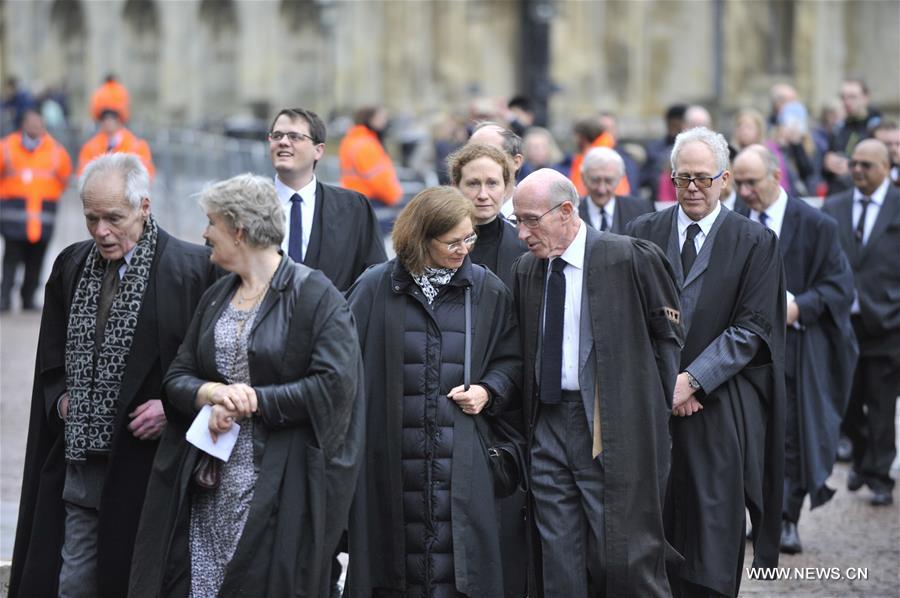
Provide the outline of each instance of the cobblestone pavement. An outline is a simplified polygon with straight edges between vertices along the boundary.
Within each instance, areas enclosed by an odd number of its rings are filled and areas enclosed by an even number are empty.
[[[868,504],[869,492],[866,488],[852,494],[846,490],[847,466],[837,465],[829,484],[839,490],[832,501],[813,512],[804,511],[798,528],[805,551],[797,556],[783,556],[780,564],[790,570],[791,579],[771,582],[749,581],[745,573],[741,595],[816,597],[864,596],[877,598],[900,597],[900,490],[894,492],[895,506],[875,508]],[[30,393],[40,315],[14,313],[0,316],[0,561],[7,561],[12,554],[28,420]],[[78,212],[77,196],[64,204],[61,219],[67,225],[59,227],[48,256],[47,273],[53,256],[68,243],[86,237]],[[748,544],[746,567],[752,562],[752,550]],[[856,579],[833,579],[853,573]],[[171,230],[177,229],[160,217],[161,222]],[[868,579],[860,579],[857,568],[867,575]],[[805,574],[807,579],[798,579],[797,573]]]

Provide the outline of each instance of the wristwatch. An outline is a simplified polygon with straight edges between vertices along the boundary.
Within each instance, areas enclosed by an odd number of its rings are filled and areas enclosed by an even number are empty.
[[[688,378],[688,382],[691,388],[695,390],[701,390],[701,384],[695,379],[693,375],[688,372],[685,372]]]

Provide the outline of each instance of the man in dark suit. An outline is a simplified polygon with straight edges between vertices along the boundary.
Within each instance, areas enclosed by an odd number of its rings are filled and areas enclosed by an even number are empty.
[[[533,560],[538,578],[528,595],[587,597],[589,589],[606,596],[669,596],[669,588],[663,564],[671,549],[664,538],[662,516],[664,488],[669,466],[668,418],[682,337],[676,286],[662,252],[650,243],[617,235],[603,235],[583,223],[578,215],[578,194],[572,182],[553,169],[540,169],[521,181],[513,199],[519,237],[530,250],[517,261],[514,292],[523,339],[523,408],[526,414],[531,482],[534,548],[543,554]]]
[[[281,247],[294,261],[322,271],[340,291],[346,291],[363,271],[373,264],[384,262],[387,258],[381,233],[373,210],[367,199],[360,193],[321,183],[315,176],[315,164],[325,153],[326,125],[316,113],[302,108],[287,108],[280,111],[274,119],[268,136],[270,156],[276,172],[275,182],[276,190],[284,208],[288,229]]]
[[[150,212],[149,175],[137,155],[120,153],[101,156],[88,165],[79,184],[87,227],[93,240],[70,245],[57,257],[47,284],[37,355],[23,481],[10,584],[10,596],[126,596],[131,556],[146,485],[160,436],[167,422],[161,399],[163,377],[182,340],[201,295],[216,276],[205,248],[172,238],[157,225]]]
[[[743,567],[745,540],[745,505],[749,509],[754,531],[754,567],[777,567],[781,522],[784,451],[784,371],[785,297],[782,263],[774,233],[721,206],[720,197],[725,180],[729,178],[727,141],[721,135],[700,126],[677,135],[672,154],[672,178],[679,204],[662,212],[645,215],[632,222],[629,231],[635,237],[652,241],[665,251],[674,269],[680,295],[686,338],[673,398],[672,439],[672,469],[666,503],[666,535],[685,561],[670,570],[669,579],[674,596],[734,596],[738,594]]]
[[[625,165],[620,155],[614,149],[603,147],[594,147],[587,152],[581,167],[582,178],[589,194],[580,202],[579,213],[581,219],[598,230],[624,234],[626,225],[639,215],[656,211],[651,201],[631,196],[615,196],[615,190],[625,173]]]
[[[850,308],[853,301],[853,273],[839,242],[837,224],[831,218],[797,198],[789,197],[780,185],[781,173],[778,159],[763,145],[751,145],[735,158],[733,186],[746,205],[739,213],[771,229],[778,238],[779,250],[784,262],[787,294],[785,365],[786,391],[785,470],[781,551],[792,554],[802,551],[797,525],[805,496],[809,494],[811,510],[827,502],[835,492],[825,484],[833,466],[841,421],[849,396],[858,349],[850,321]]]
[[[900,222],[900,190],[890,184],[888,176],[890,162],[886,146],[880,140],[863,140],[855,146],[849,166],[855,188],[826,199],[823,210],[838,221],[841,243],[853,269],[856,294],[851,310],[853,327],[859,342],[860,354],[854,377],[852,393],[841,430],[853,442],[852,470],[848,480],[848,489],[856,490],[866,483],[874,493],[870,503],[878,506],[891,505],[894,482],[889,473],[895,454],[895,403],[900,390]]]

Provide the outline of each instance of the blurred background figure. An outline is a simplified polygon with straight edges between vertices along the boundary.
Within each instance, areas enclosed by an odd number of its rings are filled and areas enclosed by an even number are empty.
[[[533,126],[535,117],[533,103],[530,97],[523,95],[516,95],[511,98],[507,105],[508,111],[507,120],[509,124],[509,128],[520,137],[524,137],[528,129]]]
[[[5,241],[0,289],[0,313],[11,309],[11,296],[19,267],[24,265],[24,277],[20,291],[23,310],[36,310],[40,307],[35,302],[35,293],[39,286],[44,255],[53,232],[59,198],[65,190],[72,168],[71,160],[65,149],[46,132],[41,114],[34,108],[27,108],[23,113],[21,130],[0,140],[0,231]]]
[[[614,193],[625,173],[625,164],[620,154],[611,148],[592,148],[586,155],[582,167],[582,178],[588,190],[587,197],[579,201],[579,213],[582,220],[600,231],[607,231],[619,234],[625,234],[626,225],[642,214],[656,211],[651,201],[633,196],[619,196]]]
[[[845,115],[843,122],[839,123],[832,134],[828,152],[824,155],[823,166],[823,176],[827,186],[827,194],[831,195],[852,188],[852,181],[849,164],[849,158],[860,141],[871,137],[871,132],[881,119],[881,113],[869,105],[870,101],[868,87],[862,79],[849,77],[841,84],[840,97]]]
[[[668,107],[664,115],[666,132],[662,138],[650,141],[646,146],[646,159],[642,167],[640,178],[642,188],[648,190],[651,200],[658,201],[659,187],[662,182],[671,187],[670,176],[671,168],[669,158],[675,138],[684,128],[684,118],[687,107],[683,104],[675,104]],[[673,187],[668,193],[673,201],[675,196]]]
[[[686,130],[698,127],[712,128],[712,118],[709,112],[704,106],[698,105],[691,105],[685,110],[684,127]]]
[[[369,106],[358,109],[354,116],[354,126],[347,131],[339,147],[339,153],[341,176],[340,183],[343,187],[361,193],[370,200],[389,206],[399,203],[403,195],[394,165],[383,144],[383,139],[388,127],[388,112],[382,107]]]
[[[549,130],[543,127],[532,126],[525,135],[523,139],[523,152],[524,162],[517,176],[517,181],[521,180],[530,173],[542,168],[551,168],[565,175],[569,173],[571,166],[571,158],[563,153],[552,134]]]
[[[125,127],[120,113],[113,109],[105,109],[99,114],[98,129],[96,134],[85,142],[79,153],[78,166],[77,171],[79,175],[83,172],[87,164],[96,157],[106,153],[130,153],[135,154],[141,159],[152,180],[155,170],[149,145],[145,140],[138,137]]]
[[[640,181],[640,164],[646,160],[645,152],[639,144],[624,144],[619,134],[618,120],[614,113],[607,111],[602,111],[599,116],[600,123],[604,130],[611,134],[615,142],[613,148],[620,156],[623,161],[625,169],[625,176],[628,182],[630,192],[634,194],[638,193]]]
[[[762,144],[765,142],[766,128],[765,121],[761,112],[754,108],[744,108],[738,112],[735,118],[731,144],[736,151],[741,151],[745,148],[755,144]]]
[[[14,76],[8,76],[3,83],[2,102],[2,106],[0,124],[0,134],[10,134],[20,127],[26,109],[34,106],[35,100],[29,91],[22,86],[18,78]]]
[[[892,182],[895,186],[900,186],[900,125],[894,121],[883,121],[874,129],[873,136],[884,144],[888,148],[891,164],[889,175]]]
[[[594,147],[605,147],[614,148],[615,140],[609,132],[604,130],[598,117],[583,118],[576,122],[573,128],[573,138],[577,152],[572,161],[569,177],[575,186],[579,196],[582,197],[587,193],[587,189],[582,179],[582,162],[587,151]],[[622,178],[615,190],[617,194],[627,195],[631,192],[627,179]]]
[[[129,92],[122,83],[118,81],[117,76],[111,73],[106,76],[104,83],[96,89],[92,96],[90,106],[91,117],[96,121],[101,120],[103,113],[109,110],[115,111],[119,116],[123,124],[127,124],[130,119],[131,113],[130,99]]]
[[[511,162],[514,178],[507,183],[503,202],[500,209],[502,214],[507,218],[512,212],[512,197],[519,172],[524,162],[524,156],[522,152],[523,143],[522,138],[506,127],[494,121],[486,121],[478,124],[474,129],[468,143],[478,143],[492,146],[504,152]]]
[[[432,135],[434,165],[439,184],[447,185],[451,182],[446,163],[447,157],[466,143],[470,135],[466,125],[466,118],[460,114],[447,114],[440,117],[433,128]]]

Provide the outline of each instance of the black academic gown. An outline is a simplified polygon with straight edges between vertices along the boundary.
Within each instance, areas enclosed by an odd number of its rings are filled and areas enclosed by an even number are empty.
[[[367,401],[366,461],[360,473],[349,526],[350,569],[345,594],[355,598],[370,598],[374,587],[403,593],[407,588],[401,467],[401,446],[405,315],[407,301],[412,301],[403,290],[406,284],[415,284],[395,259],[366,271],[348,293],[358,329],[366,365],[365,389]],[[457,591],[472,598],[499,598],[504,596],[496,506],[491,475],[484,451],[479,442],[473,418],[458,410],[454,410],[451,479],[452,538],[454,571]],[[467,260],[458,273],[472,278],[472,383],[482,381],[497,393],[483,413],[495,421],[495,430],[510,431],[509,440],[523,441],[504,419],[504,413],[518,407],[521,366],[518,335],[510,292],[495,275]]]
[[[794,380],[787,390],[796,396],[796,418],[799,423],[799,434],[802,486],[809,493],[811,509],[821,506],[833,496],[834,490],[825,485],[834,463],[841,422],[849,397],[858,351],[857,341],[850,321],[850,310],[853,300],[853,272],[840,244],[836,222],[822,212],[811,207],[802,200],[790,197],[787,204],[778,242],[784,265],[787,291],[793,294],[799,309],[801,329],[787,328],[785,358],[785,369],[789,380]],[[735,210],[749,217],[749,209],[745,205],[743,211]]]
[[[228,566],[218,597],[253,596],[277,598],[288,596],[317,598],[328,595],[332,556],[345,525],[361,456],[364,430],[364,403],[361,383],[362,363],[351,314],[343,297],[323,275],[284,257],[261,303],[248,342],[249,372],[259,405],[254,431],[254,459],[259,471],[250,510],[235,553]],[[215,325],[240,281],[231,274],[213,285],[201,300],[181,348],[166,377],[168,427],[153,467],[134,555],[129,597],[188,596],[190,585],[189,528],[193,470],[199,451],[184,440],[185,432],[196,415],[195,396],[206,381],[226,382],[215,365]]]
[[[691,416],[671,419],[672,465],[666,504],[667,537],[685,559],[677,574],[689,582],[710,588],[723,595],[736,595],[742,574],[745,525],[743,506],[748,507],[753,525],[754,562],[755,567],[775,567],[778,562],[781,524],[784,460],[784,369],[785,299],[783,269],[774,233],[731,211],[723,211],[703,284],[681,356],[681,372],[728,328],[734,325],[757,334],[764,345],[745,368],[717,388],[708,389],[700,399],[705,409]],[[629,229],[634,236],[652,241],[662,248],[668,248],[677,206],[637,219]]]
[[[149,284],[146,289],[120,391],[120,401],[106,480],[101,497],[98,536],[99,595],[119,598],[127,592],[129,567],[144,493],[158,441],[139,441],[127,430],[128,414],[149,398],[162,398],[162,377],[174,358],[201,295],[216,277],[217,270],[211,265],[206,248],[178,240],[160,229]],[[9,597],[56,596],[64,534],[65,512],[62,496],[65,478],[63,423],[56,412],[56,402],[65,389],[65,342],[71,302],[93,241],[84,241],[65,248],[56,259],[47,282],[36,361],[24,472],[10,582]]]
[[[511,288],[513,277],[513,264],[518,257],[527,251],[527,245],[522,241],[518,239],[517,230],[502,215],[498,214],[494,221],[484,225],[475,226],[478,237],[475,247],[469,253],[472,262],[486,267],[499,277],[507,287]]]
[[[670,267],[662,252],[651,243],[614,234],[602,234],[588,226],[583,293],[589,294],[590,324],[594,340],[593,362],[584,367],[594,367],[600,396],[600,414],[604,472],[606,596],[669,596],[665,560],[678,558],[664,538],[662,511],[669,466],[669,445],[668,424],[682,338],[677,290]],[[514,291],[523,343],[523,403],[527,424],[527,437],[530,447],[539,410],[539,390],[536,370],[542,308],[548,260],[539,260],[528,252],[517,261]],[[536,560],[529,596],[542,596],[540,560]],[[532,548],[539,552],[540,540],[532,529]]]
[[[359,275],[369,267],[387,260],[384,243],[378,222],[369,201],[363,195],[353,191],[317,182],[314,219],[311,235],[303,262],[305,266],[322,271],[338,290],[344,292],[350,287]]]

